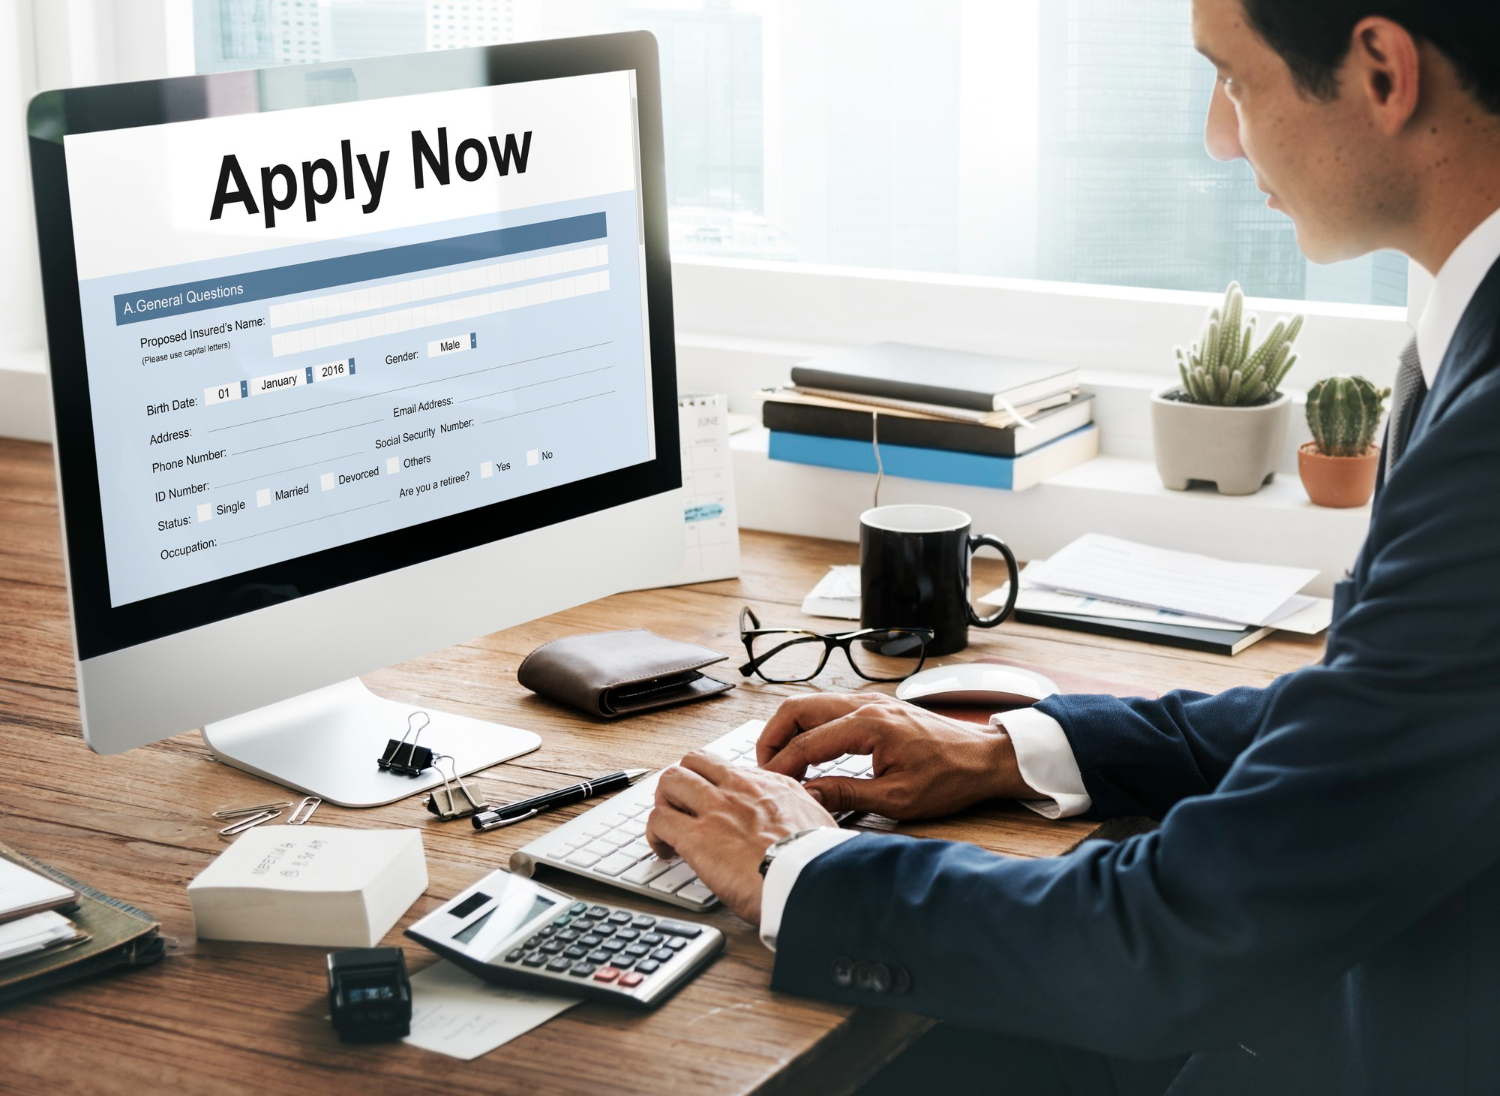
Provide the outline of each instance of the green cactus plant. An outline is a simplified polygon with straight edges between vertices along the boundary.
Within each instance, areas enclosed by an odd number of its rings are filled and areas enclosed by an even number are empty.
[[[1260,348],[1253,348],[1257,317],[1245,319],[1243,291],[1236,281],[1228,287],[1223,305],[1211,311],[1204,337],[1189,350],[1178,348],[1176,354],[1186,402],[1218,406],[1247,406],[1268,402],[1278,396],[1280,384],[1297,360],[1291,349],[1305,322],[1302,315],[1277,321]]]
[[[1318,453],[1331,457],[1358,457],[1369,453],[1391,389],[1377,389],[1368,379],[1358,376],[1340,375],[1321,380],[1310,391],[1307,398],[1307,419]]]

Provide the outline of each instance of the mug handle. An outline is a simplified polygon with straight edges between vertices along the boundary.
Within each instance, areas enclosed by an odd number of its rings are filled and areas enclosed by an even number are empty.
[[[1013,611],[1018,594],[1019,582],[1019,570],[1013,553],[1006,543],[995,537],[981,534],[969,536],[969,550],[971,557],[982,545],[996,548],[1003,556],[1006,562],[1009,574],[1008,596],[1004,607],[990,616],[979,616],[971,605],[966,600],[965,607],[969,621],[972,626],[987,628],[995,627],[1005,620]]]

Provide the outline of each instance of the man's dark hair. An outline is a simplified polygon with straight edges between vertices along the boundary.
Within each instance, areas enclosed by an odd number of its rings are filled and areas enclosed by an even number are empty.
[[[1287,62],[1300,87],[1319,98],[1331,98],[1338,93],[1337,73],[1349,53],[1354,27],[1364,18],[1378,14],[1400,24],[1417,39],[1427,41],[1449,59],[1466,89],[1489,111],[1500,115],[1500,0],[1242,0],[1252,28]]]

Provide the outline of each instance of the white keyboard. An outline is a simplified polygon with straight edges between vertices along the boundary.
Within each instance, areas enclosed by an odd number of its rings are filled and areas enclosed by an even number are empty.
[[[647,817],[654,805],[656,783],[660,774],[656,772],[517,850],[510,859],[510,870],[530,877],[543,864],[688,909],[703,910],[716,904],[718,900],[681,858],[661,860],[652,853],[644,837]],[[737,767],[756,768],[755,745],[764,723],[752,720],[704,747]],[[869,756],[845,756],[808,770],[807,779],[826,775],[869,776],[872,768]]]

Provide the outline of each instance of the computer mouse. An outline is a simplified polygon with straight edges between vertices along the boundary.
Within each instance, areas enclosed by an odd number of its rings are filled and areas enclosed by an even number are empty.
[[[1042,674],[1017,667],[983,663],[969,663],[933,668],[914,674],[899,685],[895,694],[898,699],[926,706],[985,706],[996,710],[1028,706],[1059,691],[1055,683]]]

